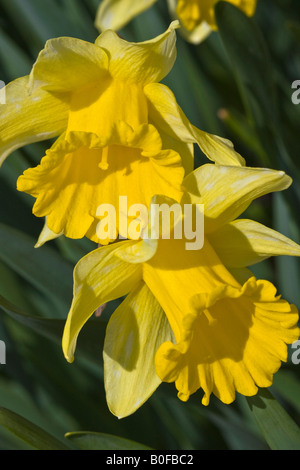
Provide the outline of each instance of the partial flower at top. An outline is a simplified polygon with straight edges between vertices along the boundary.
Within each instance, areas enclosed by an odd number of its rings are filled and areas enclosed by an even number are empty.
[[[16,80],[6,87],[6,104],[1,106],[0,131],[0,164],[14,150],[32,142],[59,136],[36,168],[26,170],[17,183],[18,190],[31,194],[36,200],[32,211],[37,217],[46,217],[46,224],[37,245],[62,234],[71,238],[81,238],[86,236],[97,243],[96,227],[98,222],[97,209],[100,204],[112,204],[118,212],[119,195],[127,196],[129,205],[136,203],[148,205],[154,193],[165,194],[177,200],[181,197],[181,185],[184,175],[193,169],[193,146],[195,141],[210,159],[220,163],[243,164],[243,160],[234,150],[230,142],[204,132],[192,126],[177,104],[175,97],[167,87],[159,83],[170,71],[176,58],[176,29],[179,23],[175,22],[162,34],[151,40],[140,43],[130,43],[120,38],[112,31],[106,31],[98,37],[94,44],[77,39],[65,37],[49,40],[39,55],[30,75]]]
[[[74,271],[74,297],[66,323],[62,343],[65,357],[69,362],[73,361],[78,336],[85,323],[102,303],[126,296],[109,320],[104,346],[104,377],[107,401],[111,412],[120,417],[127,416],[139,408],[151,395],[162,381],[175,382],[179,398],[185,401],[200,388],[202,403],[208,405],[212,393],[225,403],[232,403],[237,392],[247,396],[255,395],[259,387],[269,387],[272,383],[273,375],[287,358],[287,346],[299,338],[298,309],[277,295],[275,286],[268,281],[256,279],[248,267],[272,255],[300,256],[300,246],[277,232],[252,220],[238,218],[254,199],[271,192],[286,189],[292,181],[284,172],[258,168],[205,164],[184,178],[185,191],[181,202],[182,206],[195,207],[199,204],[204,205],[204,242],[201,249],[192,250],[186,246],[187,238],[175,235],[176,222],[173,235],[167,238],[164,230],[155,232],[157,236],[125,241],[96,249],[80,260]],[[154,198],[149,211],[160,201],[170,205],[166,198]],[[181,220],[174,216],[173,222]]]
[[[171,16],[180,20],[182,27],[180,31],[189,42],[195,43],[199,43],[205,39],[211,32],[217,29],[214,11],[215,4],[220,0],[167,0]],[[103,31],[106,29],[111,29],[118,30],[125,26],[128,22],[154,4],[158,0],[103,0],[99,6],[96,18],[95,24],[99,31]],[[251,16],[255,13],[257,0],[226,0],[230,3],[241,9],[246,15]]]

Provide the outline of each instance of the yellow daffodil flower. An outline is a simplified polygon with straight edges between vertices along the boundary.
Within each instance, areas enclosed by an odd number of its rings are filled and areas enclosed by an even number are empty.
[[[112,413],[119,417],[128,416],[140,407],[151,395],[162,381],[175,382],[179,398],[185,401],[200,388],[203,392],[202,403],[207,406],[212,393],[225,403],[232,403],[237,392],[247,396],[255,395],[259,387],[269,387],[272,383],[273,375],[287,358],[287,346],[299,338],[298,309],[277,295],[275,286],[265,280],[256,279],[248,267],[270,256],[281,255],[300,256],[300,246],[279,233],[255,221],[238,218],[254,199],[271,192],[285,190],[292,182],[284,172],[248,167],[207,164],[198,168],[184,179],[185,192],[181,201],[182,206],[190,205],[194,208],[204,204],[204,244],[200,250],[186,250],[186,238],[164,237],[164,230],[156,237],[142,237],[138,240],[127,240],[96,249],[80,260],[74,271],[74,297],[65,326],[62,344],[64,354],[69,363],[74,360],[77,338],[83,326],[101,304],[126,296],[109,320],[104,347],[104,371],[107,402]],[[175,234],[175,217],[172,226]]]
[[[185,173],[193,170],[193,147],[196,142],[207,156],[218,163],[242,165],[244,160],[234,151],[231,143],[216,136],[208,134],[192,126],[178,105],[172,92],[165,86],[159,83],[170,71],[176,58],[176,29],[179,24],[175,21],[163,34],[151,40],[140,43],[130,43],[120,38],[112,31],[104,31],[93,44],[78,39],[65,37],[49,40],[39,55],[29,76],[15,80],[6,87],[6,104],[1,105],[0,136],[0,164],[13,150],[33,142],[59,136],[36,168],[26,170],[17,183],[18,190],[28,193],[36,199],[32,212],[39,217],[45,217],[46,223],[37,245],[62,234],[71,238],[80,238],[86,236],[97,243],[96,228],[98,222],[97,207],[102,203],[112,204],[117,208],[119,195],[128,196],[128,204],[139,203],[148,205],[154,193],[165,194],[178,200],[181,196],[181,184]]]
[[[195,43],[199,43],[205,39],[211,32],[217,30],[217,24],[216,24],[214,8],[218,0],[169,0],[170,11],[171,11],[173,15],[178,17],[183,27],[183,36],[190,42]],[[237,7],[249,16],[253,16],[256,9],[257,0],[226,0],[227,2],[232,4]]]
[[[218,0],[167,0],[171,16],[180,20],[182,27],[181,31],[184,37],[190,42],[195,43],[199,43],[205,39],[212,31],[217,29],[214,11],[214,7]],[[119,30],[135,17],[153,5],[158,0],[103,0],[99,6],[96,18],[95,25],[99,31],[103,31],[107,29]],[[252,16],[256,9],[257,0],[226,0],[230,3],[241,9],[247,16]]]

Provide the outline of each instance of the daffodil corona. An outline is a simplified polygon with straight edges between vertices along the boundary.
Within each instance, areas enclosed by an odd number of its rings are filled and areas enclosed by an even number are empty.
[[[85,323],[102,303],[126,296],[109,320],[104,347],[105,385],[108,404],[111,411],[120,418],[131,414],[147,400],[162,381],[175,382],[179,398],[185,402],[197,390],[202,388],[202,404],[207,405],[212,393],[225,403],[232,403],[236,392],[249,396],[255,395],[259,387],[268,387],[272,384],[273,375],[287,358],[287,345],[297,340],[299,336],[297,308],[279,297],[271,282],[256,279],[248,267],[272,255],[300,255],[299,245],[275,231],[251,220],[238,218],[254,199],[270,192],[286,189],[292,181],[284,172],[247,167],[206,164],[189,174],[183,181],[184,191],[181,204],[203,204],[205,237],[203,247],[195,252],[186,250],[185,239],[144,238],[124,241],[95,250],[78,262],[74,274],[74,297],[63,334],[63,351],[68,362],[73,362],[78,334]]]
[[[210,32],[217,29],[214,11],[215,4],[220,0],[167,0],[171,16],[179,19],[183,27],[181,31],[186,39],[193,43],[200,43],[208,36]],[[96,19],[96,26],[101,31],[108,29],[119,30],[133,18],[152,6],[158,0],[104,0],[100,3]],[[257,0],[226,0],[243,11],[246,15],[251,16],[255,13]]]
[[[60,38],[49,40],[39,55],[29,76],[18,79],[6,87],[6,104],[1,105],[0,139],[0,163],[14,150],[26,144],[59,136],[37,167],[26,170],[17,183],[18,190],[31,194],[36,200],[32,210],[35,215],[46,219],[45,229],[42,233],[38,245],[61,234],[71,238],[81,238],[85,236],[96,242],[104,242],[97,237],[96,228],[98,222],[97,209],[100,204],[112,204],[118,211],[118,199],[120,195],[127,197],[129,206],[136,203],[148,205],[154,194],[165,194],[177,200],[181,197],[181,185],[184,175],[193,169],[193,145],[197,142],[201,149],[211,160],[221,163],[243,164],[243,160],[234,150],[230,142],[213,135],[208,134],[192,126],[177,104],[175,98],[170,89],[159,83],[170,71],[176,58],[176,29],[179,23],[175,22],[163,34],[151,40],[140,43],[130,43],[120,38],[112,31],[106,31],[97,38],[95,44],[72,38]]]

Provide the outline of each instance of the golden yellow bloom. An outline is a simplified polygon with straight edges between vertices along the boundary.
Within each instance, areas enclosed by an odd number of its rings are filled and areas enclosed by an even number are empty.
[[[166,194],[178,200],[181,196],[181,185],[184,173],[193,170],[193,146],[196,141],[207,157],[220,163],[243,164],[243,160],[234,150],[231,143],[201,131],[192,126],[177,104],[174,95],[167,87],[159,83],[170,71],[176,58],[176,29],[178,24],[174,21],[165,33],[151,40],[140,43],[130,43],[120,38],[113,31],[106,31],[97,38],[95,44],[72,38],[61,38],[49,40],[39,55],[29,76],[17,80],[8,85],[6,90],[7,104],[1,105],[0,138],[0,163],[14,150],[26,144],[59,136],[36,168],[26,170],[17,183],[18,190],[31,194],[36,200],[32,212],[37,216],[46,218],[45,228],[38,242],[38,246],[50,239],[63,233],[69,238],[79,238],[86,236],[97,242],[96,228],[98,221],[97,208],[101,203],[112,204],[118,211],[118,195],[128,196],[128,204],[138,203],[148,205],[154,194]]]
[[[168,239],[163,236],[124,241],[95,250],[79,261],[74,272],[74,297],[64,330],[63,341],[64,355],[69,362],[73,362],[77,338],[81,329],[100,304],[126,295],[126,297],[109,320],[104,347],[105,384],[108,407],[118,417],[130,415],[145,402],[162,381],[175,382],[179,398],[184,401],[200,388],[203,392],[202,403],[207,406],[211,392],[225,403],[233,402],[236,391],[247,396],[255,395],[259,387],[271,386],[273,375],[287,358],[287,345],[299,338],[298,309],[278,296],[275,287],[268,281],[256,279],[247,267],[273,255],[287,255],[300,256],[300,246],[277,232],[251,220],[238,218],[254,199],[270,192],[283,190],[291,184],[291,180],[284,172],[247,167],[206,164],[200,167],[186,177],[184,183],[185,190],[181,203],[183,207],[190,204],[195,208],[199,204],[204,204],[204,245],[198,250],[187,249],[187,239],[174,236]],[[157,210],[153,199],[150,209]]]
[[[215,4],[220,0],[167,0],[171,16],[179,19],[183,27],[181,31],[185,38],[192,43],[199,43],[207,37],[212,31],[217,29],[214,11]],[[103,0],[99,6],[95,23],[100,32],[109,29],[119,30],[135,17],[153,5],[158,0]],[[241,9],[244,13],[251,17],[254,13],[256,8],[257,0],[226,0],[230,3]]]
[[[189,31],[191,31],[198,27],[201,23],[205,23],[212,29],[217,29],[216,21],[215,20],[214,7],[218,0],[177,0],[176,13],[185,28]],[[240,9],[249,16],[252,16],[255,12],[257,0],[226,0]]]

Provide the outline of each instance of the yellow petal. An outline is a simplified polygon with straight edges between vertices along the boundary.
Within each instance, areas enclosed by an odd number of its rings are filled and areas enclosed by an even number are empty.
[[[111,29],[116,31],[120,29],[133,19],[135,17],[144,11],[152,6],[157,0],[103,0],[100,4],[97,13],[95,24],[96,28],[100,31]]]
[[[176,13],[184,27],[189,31],[191,31],[197,27],[202,21],[206,21],[208,24],[212,25],[214,22],[214,6],[215,0],[196,0],[178,0],[176,9]]]
[[[6,104],[0,104],[0,111],[1,115],[0,122],[0,166],[7,156],[15,150],[28,144],[52,138],[57,136],[65,130],[67,123],[69,106],[66,100],[66,95],[61,95],[57,97],[39,89],[30,95],[28,89],[28,76],[17,79],[5,86]]]
[[[50,230],[47,224],[47,218],[46,218],[44,226],[39,236],[37,243],[35,244],[35,248],[38,248],[45,244],[47,242],[55,239],[63,235],[63,232],[57,233],[59,234],[52,232],[54,231]]]
[[[191,31],[195,30],[200,24],[204,22],[208,24],[212,29],[216,30],[217,28],[214,11],[214,7],[218,0],[178,0],[177,4],[176,13],[186,30]],[[241,9],[243,11],[249,16],[253,15],[255,11],[257,0],[226,0],[230,3]]]
[[[141,282],[136,287],[126,298],[112,315],[107,327],[103,354],[104,358],[104,376],[107,402],[111,412],[119,418],[125,417],[136,411],[154,392],[161,382],[156,373],[154,362],[156,351],[163,342],[172,340],[172,334],[169,324],[163,311],[155,298],[145,284]]]
[[[289,187],[293,180],[282,171],[260,168],[238,167],[239,166],[232,167],[207,164],[200,167],[185,178],[183,184],[187,191],[184,197],[185,202],[194,203],[200,203],[204,204],[205,218],[205,232],[208,233],[217,229],[221,226],[237,218],[251,203],[255,199],[271,192],[280,191]]]
[[[127,248],[117,253],[116,256],[118,256],[123,260],[130,263],[143,263],[147,261],[153,257],[157,250],[158,240],[152,239],[147,240],[142,240],[136,241],[136,243],[127,247]]]
[[[208,23],[204,21],[199,25],[197,26],[191,31],[186,30],[183,26],[180,30],[181,34],[186,41],[192,44],[199,44],[203,41],[210,35],[213,30],[208,24]]]
[[[200,388],[205,392],[201,402],[206,406],[209,402],[209,398],[212,392],[224,403],[231,403],[235,398],[235,392],[248,396],[254,395],[259,387],[269,387],[272,383],[273,374],[279,369],[282,361],[287,361],[287,345],[295,341],[299,336],[299,329],[297,323],[299,317],[297,309],[276,295],[276,290],[272,284],[266,281],[257,281],[253,276],[241,288],[218,288],[218,295],[211,291],[212,301],[200,294],[194,302],[192,313],[184,318],[183,323],[185,334],[181,334],[184,341],[175,345],[169,342],[162,345],[156,356],[156,370],[162,380],[175,381],[179,398],[186,402],[190,395]]]
[[[285,255],[294,256],[300,256],[300,246],[280,233],[252,220],[238,219],[221,227],[210,235],[209,239],[221,260],[226,266],[238,268],[252,265],[261,261],[271,256]]]
[[[128,42],[121,38],[114,32],[110,30],[105,31],[100,35],[96,41],[96,45],[104,49],[107,53],[109,57],[109,71],[114,78],[143,85],[153,82],[159,82],[169,73],[172,68],[176,58],[176,38],[175,29],[180,25],[175,20],[164,33],[148,41],[137,43]]]
[[[226,0],[228,1],[234,5],[242,10],[249,17],[254,15],[256,8],[257,4],[257,0]]]
[[[147,102],[142,87],[138,84],[133,83],[131,84],[113,79],[109,76],[104,79],[90,84],[84,88],[81,88],[72,94],[67,132],[80,131],[97,134],[103,138],[108,138],[113,131],[113,127],[120,121],[123,121],[135,129],[142,124],[148,123],[148,115]]]
[[[77,264],[74,270],[74,294],[72,303],[65,326],[62,341],[63,351],[66,359],[71,363],[74,359],[74,353],[76,348],[77,338],[83,326],[100,305],[128,294],[141,279],[141,266],[137,264],[132,264],[124,262],[121,258],[116,256],[117,250],[121,251],[134,242],[130,241],[125,241],[112,245],[98,248],[81,259]]]
[[[166,133],[159,127],[159,131],[163,144],[163,148],[171,149],[177,152],[181,157],[183,166],[186,174],[190,173],[194,168],[194,142],[185,142],[181,140],[176,139]],[[150,121],[151,123],[151,118]]]
[[[182,26],[179,31],[183,38],[189,42],[194,44],[198,44],[204,40],[212,31],[212,29],[205,20],[200,25],[196,26],[192,31],[189,31]],[[167,0],[168,5],[170,13],[172,17],[172,18],[176,18],[176,14],[177,0]]]
[[[108,58],[105,52],[94,44],[79,39],[68,37],[61,37],[48,40],[44,49],[40,52],[31,72],[30,77],[30,84],[31,90],[42,88],[54,92],[66,92],[75,90],[87,84],[101,79],[107,75],[108,62]]]
[[[149,101],[149,119],[157,128],[162,130],[176,140],[192,143],[197,143],[203,153],[211,160],[219,164],[228,165],[244,165],[244,159],[235,151],[231,142],[225,139],[205,132],[197,128],[191,124],[177,103],[174,95],[168,87],[162,84],[155,83],[145,86],[144,91]],[[185,162],[185,166],[191,171],[193,166],[193,162]]]

